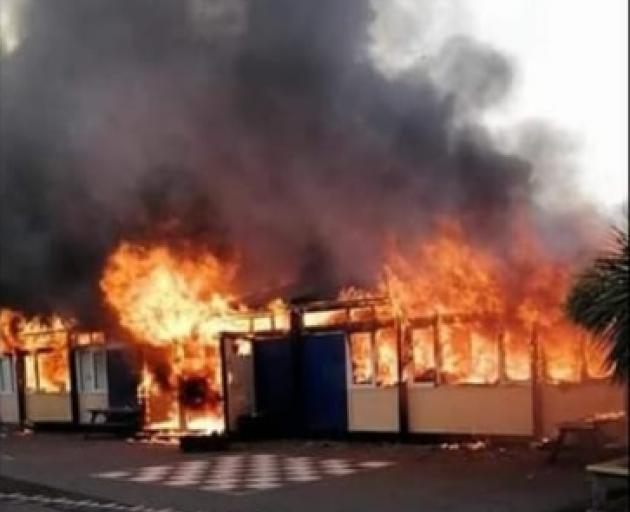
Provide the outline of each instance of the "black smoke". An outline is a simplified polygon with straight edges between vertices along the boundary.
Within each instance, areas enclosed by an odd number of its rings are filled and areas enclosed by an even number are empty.
[[[369,56],[369,29],[374,13],[368,0],[58,0],[51,2],[26,0],[20,18],[22,41],[15,52],[2,56],[1,89],[0,304],[34,312],[57,310],[86,318],[100,311],[99,278],[107,255],[121,239],[191,242],[241,262],[240,284],[249,295],[257,290],[290,289],[292,294],[328,294],[339,285],[367,283],[379,273],[385,236],[404,241],[424,234],[441,215],[455,215],[477,240],[505,245],[510,237],[510,217],[534,208],[532,168],[524,158],[500,151],[476,119],[486,108],[507,96],[512,82],[512,64],[500,53],[465,38],[452,39],[434,59],[394,78],[381,74]]]

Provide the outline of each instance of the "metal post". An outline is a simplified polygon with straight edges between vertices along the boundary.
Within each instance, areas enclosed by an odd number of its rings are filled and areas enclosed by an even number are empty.
[[[506,331],[502,330],[499,335],[498,342],[498,371],[499,369],[498,382],[501,383],[505,383],[508,379],[507,380],[506,363],[506,349],[505,345],[506,339]]]
[[[544,363],[541,368],[539,339],[538,332],[538,327],[536,324],[532,327],[531,344],[530,342],[531,366],[532,408],[532,413],[533,435],[535,439],[540,439],[543,433],[542,416],[542,398],[541,381],[543,377],[541,370],[544,370]]]
[[[378,384],[377,380],[378,374],[378,358],[377,335],[376,336],[377,329],[375,325],[370,332],[370,347],[371,367],[372,385],[376,386]]]
[[[227,354],[226,345],[228,340],[224,334],[221,334],[219,344],[220,353],[221,375],[222,384],[223,404],[224,433],[227,437],[230,433],[230,426],[229,403],[228,383]]]
[[[403,359],[405,355],[404,330],[401,320],[398,318],[396,319],[397,347],[398,354],[397,361],[398,392],[399,432],[402,437],[406,437],[408,433],[408,399],[407,384],[404,378],[404,363]]]
[[[290,311],[290,329],[291,351],[293,374],[293,382],[292,413],[296,421],[296,428],[297,432],[291,432],[294,433],[303,434],[306,429],[303,406],[304,404],[303,396],[302,375],[302,344],[303,314],[302,310],[298,308],[292,308]]]
[[[183,381],[181,374],[182,362],[184,355],[183,341],[177,339],[173,347],[174,352],[174,357],[176,360],[175,368],[177,376],[177,395],[176,400],[178,416],[178,426],[180,430],[186,430],[187,428],[186,410],[182,403],[181,395],[182,391]]]
[[[79,391],[77,374],[75,362],[75,353],[73,341],[73,336],[70,332],[66,332],[66,341],[67,357],[69,368],[69,384],[70,388],[69,391],[71,410],[71,422],[74,426],[78,426],[80,422]]]
[[[17,350],[14,352],[15,356],[15,380],[18,403],[19,422],[20,428],[24,428],[26,425],[26,379],[25,356],[25,351]]]
[[[435,370],[435,384],[439,386],[442,382],[442,363],[441,340],[440,333],[441,323],[441,319],[439,313],[436,313],[434,319],[434,348]]]
[[[145,350],[143,346],[140,346],[139,352],[141,360],[140,369],[140,388],[141,394],[139,397],[142,415],[142,428],[144,429],[150,422],[150,416],[149,391],[147,383],[148,366],[146,360]]]

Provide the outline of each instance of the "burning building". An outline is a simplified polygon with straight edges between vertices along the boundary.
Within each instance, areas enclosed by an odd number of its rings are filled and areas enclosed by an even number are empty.
[[[0,311],[0,422],[8,424],[52,426],[59,425],[85,425],[90,422],[90,409],[107,407],[111,405],[121,406],[128,402],[129,387],[132,383],[132,368],[121,345],[106,337],[103,332],[93,332],[78,329],[75,322],[56,316],[48,318],[35,317],[29,320],[19,313],[5,309]]]
[[[129,349],[138,355],[136,399],[143,412],[143,431],[171,436],[216,433],[242,434],[243,424],[276,435],[313,434],[344,435],[348,433],[493,435],[529,438],[551,436],[560,422],[624,409],[623,390],[611,384],[604,346],[595,343],[562,316],[561,301],[569,280],[564,267],[553,268],[540,259],[534,274],[528,274],[524,283],[517,283],[510,270],[508,287],[503,270],[488,254],[471,247],[458,227],[446,223],[433,240],[424,240],[413,262],[394,252],[384,268],[380,284],[374,290],[343,289],[336,300],[305,301],[290,304],[278,299],[252,310],[238,296],[234,280],[236,268],[201,250],[123,243],[108,258],[101,281],[104,296],[116,315]],[[11,381],[14,370],[22,366],[27,415],[30,422],[69,421],[94,407],[114,405],[106,384],[113,369],[103,333],[82,332],[56,318],[47,324],[4,312],[3,317],[3,382]],[[16,419],[17,397],[15,403],[3,402],[3,420]],[[15,389],[15,384],[2,384],[6,392]],[[72,381],[78,392],[70,393]]]
[[[287,342],[284,357],[299,369],[291,387],[297,395],[298,410],[292,417],[309,418],[305,425],[315,431],[325,426],[332,431],[426,434],[490,435],[539,438],[553,435],[560,422],[612,412],[619,414],[624,410],[624,388],[610,384],[611,369],[606,363],[605,345],[596,343],[562,316],[561,299],[568,283],[566,269],[549,267],[540,259],[534,272],[524,278],[526,284],[508,286],[501,278],[502,271],[488,255],[470,248],[460,231],[448,225],[434,240],[425,240],[413,263],[394,254],[378,289],[370,292],[350,288],[341,292],[339,300],[309,303],[298,307],[297,338],[305,347],[292,352]],[[266,360],[279,358],[269,342],[254,344],[256,372]],[[263,398],[262,407],[276,413],[286,391],[276,383],[277,396]],[[329,404],[339,404],[336,423],[331,417],[331,408],[321,404],[321,399],[302,396],[305,390],[316,395],[328,393]],[[303,353],[311,354],[315,362],[306,360]],[[541,288],[533,283],[545,281]],[[327,347],[314,348],[320,343]]]
[[[133,399],[143,407],[145,428],[157,431],[212,432],[236,429],[239,416],[264,417],[272,426],[289,417],[306,430],[543,435],[560,419],[622,408],[622,391],[608,384],[600,351],[562,317],[562,301],[572,273],[595,250],[603,222],[595,208],[573,191],[563,143],[538,123],[513,130],[508,144],[483,125],[484,114],[508,95],[512,79],[512,62],[496,50],[462,37],[454,38],[405,73],[388,74],[376,59],[374,33],[379,3],[362,0],[152,1],[96,0],[87,4],[61,0],[54,5],[25,0],[20,12],[19,43],[2,56],[1,80],[0,305],[27,314],[58,314],[77,323],[31,336],[25,323],[3,335],[2,419],[16,418],[4,407],[13,391],[36,386],[29,400],[57,412],[21,415],[34,421],[79,418],[90,403],[113,405]],[[115,370],[115,340],[139,357],[133,370]],[[82,390],[78,375],[85,375],[100,397],[71,398]],[[28,370],[21,384],[21,359]]]

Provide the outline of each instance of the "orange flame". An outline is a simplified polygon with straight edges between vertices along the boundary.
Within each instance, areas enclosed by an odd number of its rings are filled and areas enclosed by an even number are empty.
[[[504,378],[514,381],[525,381],[531,377],[532,342],[539,343],[545,379],[552,382],[578,382],[584,377],[599,378],[609,375],[601,351],[591,343],[583,345],[584,334],[564,317],[562,304],[570,283],[571,269],[546,258],[543,251],[528,238],[514,243],[522,250],[512,266],[503,264],[486,251],[469,243],[457,223],[445,222],[438,229],[434,238],[422,241],[413,251],[404,254],[393,246],[390,251],[377,292],[389,296],[388,314],[380,320],[396,317],[405,325],[414,319],[465,314],[465,319],[452,318],[435,327],[411,328],[408,363],[412,368],[404,371],[417,382],[433,381],[438,373],[442,381],[450,383],[491,384]],[[398,360],[376,350],[376,368],[389,367],[385,374],[392,376]],[[367,354],[367,349],[353,354],[353,365],[363,373],[368,362],[359,360],[359,353]],[[352,289],[348,294],[354,298],[375,296],[375,293]]]
[[[177,254],[165,246],[144,247],[123,242],[108,260],[101,283],[105,298],[117,314],[121,325],[142,341],[157,345],[168,344],[176,340],[198,337],[211,342],[220,331],[231,325],[230,318],[239,310],[233,305],[232,283],[235,271],[235,266],[223,264],[211,254]]]
[[[107,302],[117,314],[120,323],[139,341],[168,349],[170,360],[168,383],[158,383],[152,374],[144,371],[142,387],[146,397],[170,396],[165,419],[158,420],[148,412],[149,428],[182,428],[208,430],[221,430],[223,415],[221,401],[221,366],[218,346],[220,332],[227,330],[237,330],[243,326],[236,315],[244,309],[236,306],[233,283],[235,266],[222,263],[210,253],[177,253],[168,247],[159,245],[148,247],[122,243],[108,261],[100,284]],[[165,393],[165,384],[176,392]]]
[[[120,324],[128,330],[137,341],[162,349],[167,353],[168,378],[156,378],[155,372],[143,372],[141,391],[145,400],[148,428],[223,431],[222,373],[219,349],[220,335],[224,332],[253,332],[288,329],[288,312],[284,303],[278,299],[271,301],[263,315],[248,314],[246,306],[237,303],[234,281],[237,265],[222,262],[210,253],[175,249],[163,245],[143,246],[124,242],[109,256],[100,285],[106,301],[116,313]]]

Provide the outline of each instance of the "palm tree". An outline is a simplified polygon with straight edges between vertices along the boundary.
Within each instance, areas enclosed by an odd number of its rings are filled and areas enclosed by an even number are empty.
[[[622,229],[613,227],[612,246],[598,256],[589,266],[578,275],[569,293],[566,305],[568,315],[576,323],[594,334],[594,338],[603,343],[608,351],[607,363],[614,368],[614,376],[618,381],[628,382],[630,332],[628,324],[629,316],[629,287],[630,255],[628,243],[627,225]]]

